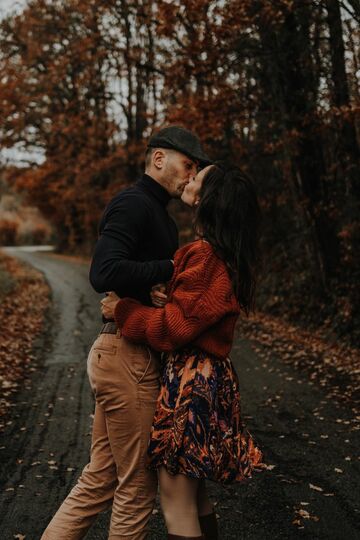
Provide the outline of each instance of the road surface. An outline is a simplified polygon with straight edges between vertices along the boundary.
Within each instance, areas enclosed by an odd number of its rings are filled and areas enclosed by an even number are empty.
[[[242,338],[240,328],[231,356],[240,377],[243,415],[249,428],[264,452],[269,469],[258,474],[248,483],[224,488],[211,484],[210,489],[219,515],[222,540],[264,540],[291,539],[355,540],[360,538],[359,463],[357,456],[359,445],[359,426],[350,408],[327,399],[324,390],[316,387],[305,375],[284,364],[276,355],[266,361],[254,352],[254,344]],[[32,385],[19,393],[8,426],[0,441],[0,457],[1,461],[0,540],[8,540],[24,537],[28,540],[38,540],[48,521],[74,483],[88,459],[93,401],[86,374],[87,353],[100,327],[99,298],[89,287],[87,265],[70,259],[60,258],[45,252],[27,252],[13,248],[7,252],[25,260],[44,273],[51,287],[53,300],[46,331],[36,344],[35,353],[41,360],[42,366],[32,377]],[[109,513],[101,516],[86,537],[90,540],[106,540]],[[166,539],[166,535],[160,511],[156,509],[152,518],[150,540]]]

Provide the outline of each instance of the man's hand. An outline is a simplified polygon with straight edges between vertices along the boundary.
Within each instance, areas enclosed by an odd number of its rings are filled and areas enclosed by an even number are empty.
[[[166,289],[166,285],[164,284],[160,284],[153,286],[150,294],[152,302],[155,307],[159,307],[161,308],[165,306],[167,302],[167,296],[165,293]]]
[[[116,294],[115,292],[108,292],[106,297],[101,300],[101,311],[103,315],[106,319],[114,319],[115,307],[117,303],[120,299]]]

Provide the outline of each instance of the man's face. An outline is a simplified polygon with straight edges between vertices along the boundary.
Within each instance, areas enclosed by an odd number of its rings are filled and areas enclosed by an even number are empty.
[[[173,198],[180,198],[186,186],[192,177],[197,174],[198,163],[189,158],[185,155],[174,150],[165,150],[165,156],[164,167],[162,173],[162,184],[163,186]]]

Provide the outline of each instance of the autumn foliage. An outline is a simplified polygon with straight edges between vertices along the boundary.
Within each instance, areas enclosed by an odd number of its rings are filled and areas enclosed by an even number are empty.
[[[0,432],[4,427],[4,414],[11,408],[11,397],[19,390],[21,380],[24,385],[30,384],[28,380],[30,373],[34,371],[36,367],[32,350],[34,342],[39,335],[43,328],[47,308],[49,304],[49,288],[42,274],[28,266],[0,253],[0,319],[3,323],[0,329],[0,385],[1,389],[0,408]],[[32,300],[36,298],[36,303]]]
[[[227,157],[249,170],[258,184],[264,216],[263,271],[260,305],[265,310],[310,324],[320,324],[342,336],[352,334],[353,343],[359,338],[359,226],[359,29],[360,15],[358,2],[331,0],[231,0],[224,2],[205,0],[164,1],[86,0],[31,0],[23,14],[2,20],[0,32],[0,97],[2,146],[40,152],[43,162],[29,162],[27,169],[13,170],[7,179],[24,189],[55,226],[61,248],[92,247],[103,206],[121,186],[134,181],[142,169],[145,142],[153,128],[171,120],[196,130],[213,158]]]

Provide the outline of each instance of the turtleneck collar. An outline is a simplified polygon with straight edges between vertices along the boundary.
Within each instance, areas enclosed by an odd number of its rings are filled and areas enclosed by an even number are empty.
[[[144,173],[142,178],[138,181],[138,185],[139,185],[158,199],[165,208],[171,199],[171,197],[164,187],[161,185],[150,176],[148,174]]]

